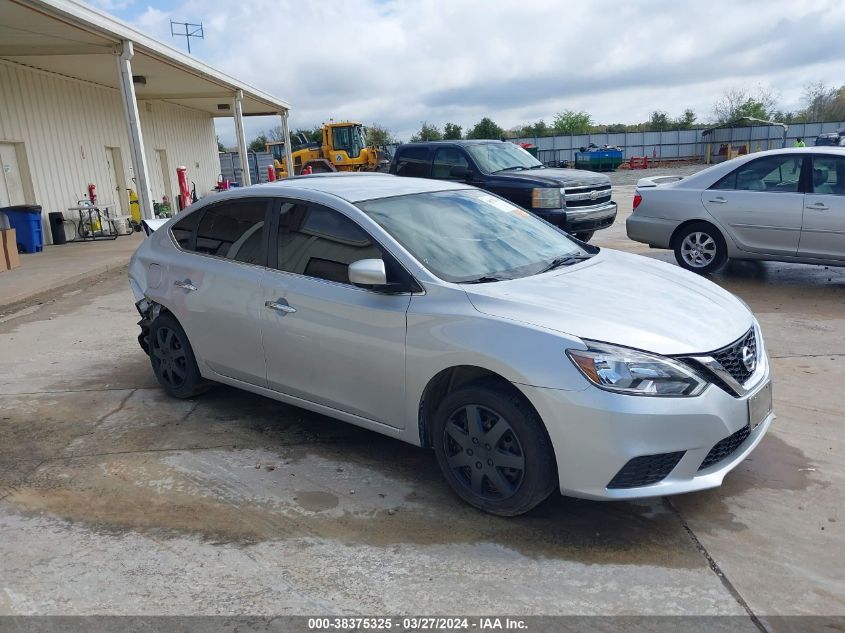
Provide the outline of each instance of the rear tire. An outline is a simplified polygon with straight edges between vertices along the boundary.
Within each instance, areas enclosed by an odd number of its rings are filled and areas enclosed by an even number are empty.
[[[212,384],[203,379],[198,368],[195,357],[185,332],[176,319],[169,315],[160,315],[150,326],[149,338],[150,356],[152,368],[161,387],[172,397],[183,399],[194,397],[208,390]]]
[[[707,222],[694,222],[680,229],[674,238],[674,250],[676,261],[682,268],[701,274],[705,274],[715,272],[724,266],[728,259],[726,243],[720,231]]]
[[[465,386],[447,395],[437,408],[432,425],[434,448],[441,471],[452,489],[466,502],[486,512],[501,516],[516,516],[527,512],[548,497],[558,485],[554,455],[550,441],[542,421],[526,399],[508,384],[486,379]]]

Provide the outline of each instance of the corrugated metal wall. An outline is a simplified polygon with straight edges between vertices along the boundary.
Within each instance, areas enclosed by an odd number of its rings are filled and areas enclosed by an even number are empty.
[[[565,160],[574,161],[574,153],[592,143],[600,146],[605,144],[618,146],[623,149],[625,159],[637,156],[655,157],[659,159],[674,159],[678,158],[703,159],[705,155],[705,148],[708,142],[718,144],[724,142],[731,142],[738,146],[750,141],[752,151],[781,148],[783,144],[783,128],[779,126],[746,126],[720,129],[708,137],[701,137],[702,130],[673,130],[661,132],[602,133],[585,135],[534,137],[511,139],[515,142],[530,142],[539,148],[539,159],[544,162]],[[822,133],[832,132],[845,127],[845,122],[807,123],[789,125],[785,146],[790,147],[796,138],[802,137],[808,145],[813,145],[815,137]]]
[[[64,211],[86,195],[88,183],[96,183],[100,200],[117,202],[115,193],[110,191],[109,147],[119,147],[126,186],[132,187],[132,172],[128,136],[118,91],[73,79],[0,60],[0,142],[22,143],[33,186],[34,200],[28,201],[42,206],[45,214],[52,211]],[[212,117],[206,113],[162,102],[140,102],[139,107],[153,198],[159,201],[165,192],[174,201],[177,165],[188,167],[188,179],[196,183],[198,196],[213,190],[219,170],[215,130]],[[159,164],[159,157],[165,155],[172,189],[167,192]]]

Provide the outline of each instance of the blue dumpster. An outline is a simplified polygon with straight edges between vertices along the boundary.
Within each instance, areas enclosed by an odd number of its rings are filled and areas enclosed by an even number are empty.
[[[43,251],[44,242],[41,215],[41,207],[36,205],[21,205],[1,208],[0,213],[5,213],[9,221],[10,226],[16,230],[16,235],[18,250],[24,253],[35,253]]]

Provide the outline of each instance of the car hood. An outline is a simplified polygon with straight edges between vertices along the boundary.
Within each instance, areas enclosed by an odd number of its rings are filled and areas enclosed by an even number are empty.
[[[542,169],[505,171],[494,174],[497,178],[502,178],[510,180],[521,180],[545,184],[551,186],[572,187],[597,186],[611,185],[610,180],[606,175],[588,171],[572,169],[546,168]]]
[[[665,355],[698,354],[718,349],[740,338],[753,324],[753,315],[740,300],[710,281],[674,266],[645,257],[603,249],[598,255],[585,262],[539,275],[509,281],[463,286],[472,304],[481,313],[527,323],[583,338],[612,343]]]

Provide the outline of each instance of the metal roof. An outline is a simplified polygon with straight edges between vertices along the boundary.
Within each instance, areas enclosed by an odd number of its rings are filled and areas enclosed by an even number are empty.
[[[215,116],[233,116],[231,101],[236,91],[243,91],[242,107],[245,115],[275,114],[291,108],[289,103],[224,73],[153,38],[111,15],[76,0],[0,0],[0,59],[108,87],[117,88],[118,76],[114,58],[123,40],[132,41],[135,53],[132,63],[133,76],[144,77],[135,84],[137,101],[162,100],[206,111]]]

